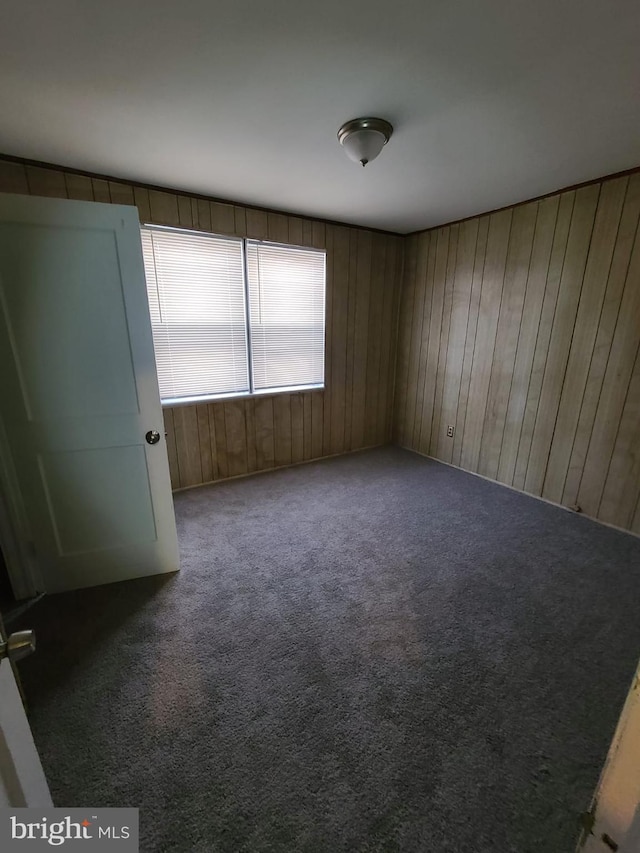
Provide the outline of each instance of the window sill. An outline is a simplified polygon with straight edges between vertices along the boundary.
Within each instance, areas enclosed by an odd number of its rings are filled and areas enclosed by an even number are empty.
[[[161,400],[162,408],[170,408],[233,400],[257,398],[269,396],[276,396],[280,394],[300,394],[308,392],[322,391],[326,390],[326,384],[314,384],[312,385],[301,385],[267,389],[263,389],[252,392],[245,392],[187,397],[167,399]]]

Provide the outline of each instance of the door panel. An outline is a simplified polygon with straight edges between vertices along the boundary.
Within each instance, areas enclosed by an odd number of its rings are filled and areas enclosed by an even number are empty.
[[[50,454],[39,458],[42,483],[46,494],[51,522],[55,533],[58,553],[62,556],[113,547],[114,541],[122,545],[150,543],[157,539],[145,450],[139,446],[111,447]],[[87,482],[100,484],[100,490],[84,487]],[[110,527],[103,522],[106,518],[111,519]],[[86,499],[78,500],[84,494]]]
[[[18,196],[0,196],[0,357],[7,368],[0,378],[3,423],[47,592],[57,591],[178,569],[177,539],[142,259],[139,225],[136,208]],[[152,446],[145,442],[146,431],[159,430],[162,441]]]
[[[135,413],[139,410],[118,258],[117,243],[110,231],[75,228],[37,227],[3,223],[0,233],[0,253],[3,258],[3,268],[11,270],[11,278],[2,282],[2,298],[6,325],[11,329],[14,360],[22,378],[23,402],[32,420]],[[85,357],[77,362],[79,352]]]

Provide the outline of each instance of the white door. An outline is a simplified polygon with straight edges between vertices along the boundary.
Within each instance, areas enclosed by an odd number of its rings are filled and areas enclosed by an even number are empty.
[[[144,274],[137,209],[131,207],[0,194],[0,413],[5,439],[42,578],[42,589],[48,593],[178,570],[178,548]],[[4,489],[15,493],[15,488],[4,482]]]
[[[7,655],[6,639],[1,618],[0,620],[0,808],[13,807],[52,807],[52,803],[49,790],[35,746],[11,665]]]
[[[590,826],[584,833],[578,849],[583,853],[609,853],[613,850],[619,853],[639,853],[640,849],[640,667],[635,676],[618,724],[595,795],[588,822]]]

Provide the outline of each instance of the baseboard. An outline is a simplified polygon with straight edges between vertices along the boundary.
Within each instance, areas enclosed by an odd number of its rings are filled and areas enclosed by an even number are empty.
[[[525,491],[478,473],[470,471],[454,464],[445,461],[403,445],[395,444],[397,447],[425,458],[442,465],[464,472],[464,473],[502,487],[521,495],[534,499],[563,510],[571,514],[582,518],[588,521],[626,534],[636,538],[640,539],[640,534],[633,531],[608,522],[603,521],[587,514],[581,512],[577,512],[569,507],[554,501],[548,499]]]
[[[172,493],[177,493],[186,491],[204,486],[209,486],[216,485],[261,474],[265,474],[297,467],[320,461],[351,455],[370,450],[391,445],[391,441],[382,443],[326,455],[291,463],[253,471],[209,481],[172,489]]]

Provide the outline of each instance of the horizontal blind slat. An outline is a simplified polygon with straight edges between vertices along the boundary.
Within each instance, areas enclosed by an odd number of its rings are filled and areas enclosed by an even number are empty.
[[[247,240],[247,260],[251,329],[251,345],[254,386],[256,390],[303,385],[322,385],[324,380],[325,314],[325,252],[278,246]]]
[[[249,379],[247,339],[248,331],[245,301],[242,240],[158,229],[142,228],[142,243],[160,392],[163,400],[249,392]],[[255,391],[324,385],[325,311],[325,252],[246,241],[252,363]]]
[[[147,287],[161,399],[177,399],[182,397],[244,392],[249,391],[246,319],[243,274],[242,240],[223,239],[180,232],[166,232],[143,228],[141,232]]]

